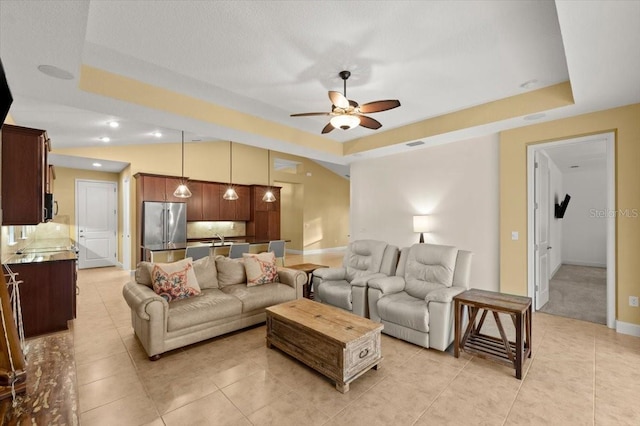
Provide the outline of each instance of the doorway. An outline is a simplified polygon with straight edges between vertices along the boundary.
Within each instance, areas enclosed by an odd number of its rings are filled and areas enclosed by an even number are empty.
[[[609,328],[615,328],[615,139],[613,132],[585,137],[528,146],[527,156],[528,176],[528,293],[534,300],[534,310],[549,309],[561,315],[597,322],[605,322]],[[581,226],[591,233],[600,232],[598,243],[576,240],[576,235],[585,237],[575,230]],[[589,303],[597,303],[604,315],[580,315],[589,309]],[[566,194],[576,195],[566,207],[571,214],[563,218],[561,212]],[[548,222],[545,229],[545,221],[539,217],[546,212],[540,209],[540,196],[545,197],[549,205],[546,209]],[[544,172],[545,164],[540,164],[542,156],[548,160],[550,171]],[[550,279],[549,304],[543,291],[548,284]],[[548,182],[541,176],[540,169],[549,176]],[[587,184],[588,176],[599,185]],[[593,253],[599,247],[601,251],[594,260]],[[549,189],[549,195],[542,194],[545,187]],[[554,249],[546,250],[545,242]],[[564,181],[569,191],[563,190]],[[546,263],[547,269],[539,268]],[[599,279],[601,287],[596,285]]]
[[[117,262],[117,182],[84,180],[76,179],[76,239],[78,246],[78,265],[79,269],[109,266],[115,266]]]

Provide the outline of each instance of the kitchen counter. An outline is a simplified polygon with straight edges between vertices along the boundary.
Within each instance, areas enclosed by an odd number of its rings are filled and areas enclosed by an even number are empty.
[[[4,264],[16,264],[33,263],[57,261],[76,260],[77,258],[75,240],[68,238],[60,239],[47,239],[35,241],[15,253],[8,253],[4,254],[2,259]]]
[[[242,237],[233,237],[225,238],[224,245],[218,240],[212,242],[212,238],[202,239],[189,239],[186,244],[182,243],[178,244],[174,243],[160,244],[142,246],[143,249],[154,252],[158,251],[179,250],[185,250],[186,247],[195,246],[208,245],[214,247],[228,246],[234,243],[248,243],[252,245],[268,244],[270,240],[257,238],[249,236]],[[290,242],[290,240],[285,240],[286,242]]]

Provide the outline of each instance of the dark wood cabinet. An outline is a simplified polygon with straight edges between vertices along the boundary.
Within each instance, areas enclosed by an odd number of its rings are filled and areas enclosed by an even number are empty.
[[[72,320],[76,314],[76,260],[65,260],[63,261],[55,261],[18,264],[11,264],[10,267],[13,272],[18,273],[17,279],[23,281],[20,285],[20,297],[25,337],[30,337],[38,335],[68,329],[67,321]]]
[[[250,186],[235,185],[234,187],[238,196],[238,200],[229,201],[222,198],[228,187],[227,185],[220,185],[220,190],[219,194],[220,200],[220,220],[231,221],[248,221],[251,217],[251,213]]]
[[[192,194],[192,196],[186,199],[182,199],[187,202],[187,221],[200,221],[204,220],[203,211],[203,189],[204,183],[195,181],[189,181],[187,185]]]
[[[280,239],[280,221],[281,217],[280,210],[280,187],[270,187],[277,201],[270,203],[264,202],[262,199],[269,187],[255,185],[251,187],[251,218],[247,225],[247,233],[254,236],[255,238],[272,240],[276,240]]]
[[[4,124],[2,128],[2,191],[3,225],[35,225],[45,221],[44,198],[48,180],[47,157],[49,142],[46,131]]]
[[[208,182],[202,184],[202,220],[207,221],[215,221],[220,220],[220,206],[222,198],[220,188],[222,185],[218,183]]]
[[[137,180],[137,196],[141,197],[141,201],[166,201],[166,179],[164,176],[148,175],[136,174],[135,176]]]

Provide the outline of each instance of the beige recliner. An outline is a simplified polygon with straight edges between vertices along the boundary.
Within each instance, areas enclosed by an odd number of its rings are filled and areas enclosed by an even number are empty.
[[[472,253],[449,246],[426,244],[416,244],[402,250],[395,276],[368,280],[368,298],[370,318],[385,325],[382,332],[424,347],[445,351],[454,339],[454,316],[453,297],[469,288]]]
[[[313,274],[314,297],[316,301],[335,306],[363,317],[368,317],[367,290],[367,284],[370,279],[394,275],[399,253],[398,247],[389,245],[385,242],[373,240],[359,240],[349,243],[343,261],[343,267],[337,268],[326,268],[316,269]]]

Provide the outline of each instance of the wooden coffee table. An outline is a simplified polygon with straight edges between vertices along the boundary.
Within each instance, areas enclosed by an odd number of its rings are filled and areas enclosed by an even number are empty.
[[[476,289],[471,289],[454,297],[455,305],[455,328],[454,357],[459,357],[460,350],[471,353],[509,365],[515,368],[516,378],[522,379],[523,366],[526,358],[531,356],[532,300],[528,297],[507,294]],[[493,315],[501,337],[499,338],[480,333],[488,311]],[[515,342],[509,341],[507,337],[500,319],[499,313],[509,314],[514,324],[516,335]],[[466,306],[469,316],[469,320],[463,336],[462,331],[463,315]],[[481,313],[479,323],[477,320],[479,312]]]
[[[267,347],[276,347],[324,375],[335,381],[337,390],[343,393],[348,392],[350,383],[372,368],[378,368],[382,360],[380,335],[383,325],[336,308],[303,298],[266,308],[267,338],[266,336]]]

